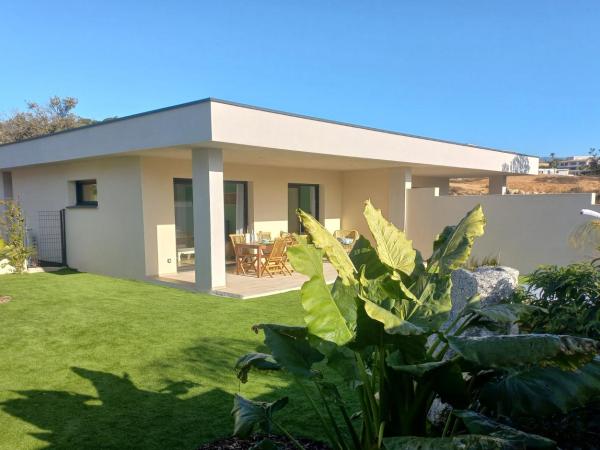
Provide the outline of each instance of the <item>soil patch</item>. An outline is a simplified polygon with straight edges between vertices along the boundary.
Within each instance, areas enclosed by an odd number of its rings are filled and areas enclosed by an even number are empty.
[[[8,302],[12,300],[12,297],[4,295],[5,296],[0,296],[0,304],[8,303]]]
[[[508,176],[507,183],[509,191],[520,194],[547,193],[574,193],[593,192],[600,193],[600,177],[590,176],[567,176],[545,175],[528,175],[526,176]],[[478,179],[455,179],[451,180],[450,189],[451,194],[458,195],[477,195],[486,194],[488,189],[488,181],[485,177]]]
[[[272,435],[265,436],[263,435],[256,435],[245,439],[233,437],[223,439],[206,444],[198,448],[198,450],[248,450],[265,439],[270,439],[278,450],[296,450],[297,448],[287,437]],[[307,450],[330,450],[330,447],[321,442],[311,440],[302,438],[297,438],[298,442]]]

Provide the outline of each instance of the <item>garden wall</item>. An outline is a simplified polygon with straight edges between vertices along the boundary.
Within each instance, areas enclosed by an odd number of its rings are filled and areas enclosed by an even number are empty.
[[[430,256],[433,239],[447,224],[455,224],[471,209],[478,204],[482,205],[487,221],[485,235],[476,241],[473,251],[473,256],[480,259],[487,256],[498,256],[501,264],[517,268],[523,273],[530,272],[541,264],[568,264],[594,255],[594,249],[578,250],[569,245],[568,237],[578,225],[590,219],[580,215],[580,210],[586,208],[600,211],[600,207],[594,204],[594,194],[570,193],[564,194],[516,195],[450,196],[439,196],[436,188],[420,188],[408,190],[407,232],[415,247],[422,251],[424,257]]]

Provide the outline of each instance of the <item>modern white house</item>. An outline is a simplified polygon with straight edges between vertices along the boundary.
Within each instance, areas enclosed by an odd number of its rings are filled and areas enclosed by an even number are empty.
[[[505,195],[507,174],[538,174],[538,158],[512,152],[399,133],[275,111],[209,98],[19,142],[0,146],[0,198],[14,198],[22,204],[33,239],[41,240],[48,212],[64,211],[66,258],[68,265],[79,270],[138,279],[164,278],[183,271],[193,261],[192,279],[197,290],[214,291],[227,285],[228,234],[249,231],[301,231],[293,210],[300,207],[314,214],[329,231],[354,228],[369,237],[362,215],[363,203],[368,198],[413,239],[415,246],[428,255],[433,238],[447,224],[454,223],[476,204],[481,203],[488,218],[487,234],[475,245],[476,256],[500,256],[501,262],[528,271],[540,263],[564,263],[582,257],[567,245],[568,231],[580,222],[579,208],[593,208],[594,199],[592,194],[517,196]],[[450,178],[489,177],[489,196],[448,196]]]
[[[571,175],[579,175],[589,170],[591,159],[589,155],[587,156],[572,156],[562,159],[557,162],[557,168],[560,170],[566,170]]]

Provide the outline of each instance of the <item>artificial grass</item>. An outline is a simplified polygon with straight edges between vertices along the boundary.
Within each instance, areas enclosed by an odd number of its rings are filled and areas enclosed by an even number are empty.
[[[282,373],[250,374],[250,383],[240,385],[232,369],[237,357],[249,351],[264,350],[261,337],[250,330],[253,323],[267,322],[302,324],[302,312],[297,291],[249,300],[237,300],[193,293],[146,283],[66,271],[56,273],[0,276],[0,295],[12,295],[12,301],[0,305],[0,449],[35,449],[44,448],[77,449],[191,449],[216,438],[230,435],[233,423],[230,414],[234,392],[255,399],[272,400],[283,394],[290,397],[290,404],[279,416],[282,423],[299,436],[321,437],[317,420],[308,408],[300,390],[290,384],[290,378]]]

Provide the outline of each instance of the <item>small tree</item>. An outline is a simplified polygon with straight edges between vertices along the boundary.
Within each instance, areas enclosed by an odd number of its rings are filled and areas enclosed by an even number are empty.
[[[0,259],[5,258],[17,273],[22,273],[26,267],[26,261],[33,253],[33,249],[27,245],[25,221],[21,207],[15,201],[5,200],[0,202],[0,206],[3,210],[0,219],[0,232]]]
[[[590,156],[589,161],[588,168],[586,171],[587,174],[592,175],[600,175],[600,150],[596,148],[590,148],[589,153]]]
[[[0,120],[0,144],[15,142],[26,139],[53,133],[64,130],[91,124],[96,121],[78,116],[73,111],[78,103],[78,99],[71,97],[62,98],[55,96],[50,98],[46,105],[41,105],[34,102],[27,102],[27,111],[16,111],[8,116],[5,120]]]

